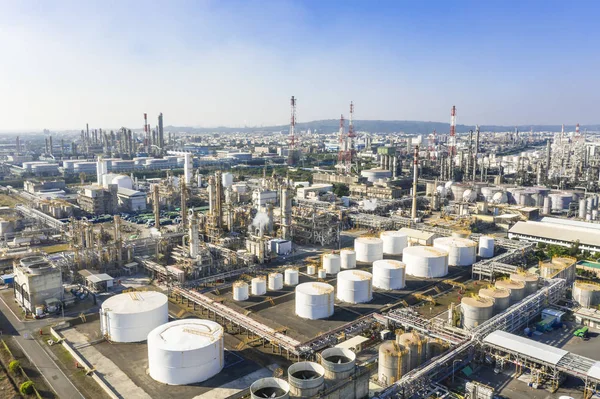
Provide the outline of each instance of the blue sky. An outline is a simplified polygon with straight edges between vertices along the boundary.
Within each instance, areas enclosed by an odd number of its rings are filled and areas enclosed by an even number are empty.
[[[0,0],[0,75],[1,130],[81,128],[86,122],[95,127],[142,127],[142,114],[147,111],[153,124],[156,114],[163,111],[166,124],[197,126],[229,126],[286,124],[289,119],[289,96],[298,97],[298,120],[333,119],[347,113],[350,99],[356,103],[355,118],[448,121],[451,106],[456,104],[458,124],[519,124],[600,123],[600,27],[600,2],[596,1],[366,1],[170,1],[160,2],[112,1],[27,1]]]

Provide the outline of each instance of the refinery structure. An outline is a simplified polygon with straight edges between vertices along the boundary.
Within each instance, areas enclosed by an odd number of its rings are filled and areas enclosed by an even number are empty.
[[[459,107],[449,106],[449,131],[428,134],[364,132],[352,102],[335,127],[323,132],[301,128],[296,116],[300,100],[290,97],[290,124],[284,129],[235,132],[180,132],[164,123],[169,115],[158,114],[154,128],[144,113],[138,127],[114,130],[86,127],[78,132],[44,132],[43,138],[15,136],[0,149],[3,181],[0,195],[7,205],[0,208],[0,265],[6,301],[28,321],[39,324],[45,352],[62,346],[90,378],[86,381],[106,397],[175,398],[473,398],[514,397],[508,387],[524,397],[595,397],[600,378],[600,351],[592,351],[600,323],[600,264],[595,261],[600,251],[600,139],[577,124],[554,131],[489,131],[479,125],[462,132],[456,123]]]

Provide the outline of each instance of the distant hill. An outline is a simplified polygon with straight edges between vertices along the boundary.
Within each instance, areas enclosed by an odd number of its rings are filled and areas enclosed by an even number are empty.
[[[434,130],[440,134],[445,134],[449,132],[450,127],[449,123],[418,121],[396,121],[374,120],[354,120],[355,130],[376,133],[395,133],[402,132],[412,134],[426,134],[430,133]],[[185,127],[167,126],[164,130],[190,133],[229,132],[273,132],[282,131],[286,132],[290,129],[288,125],[281,125],[279,126],[251,127],[239,127],[235,128],[229,127],[200,128],[194,127]],[[322,133],[330,133],[338,131],[339,127],[339,120],[330,119],[299,123],[297,125],[297,130],[305,130],[310,129]],[[523,125],[516,127],[522,132],[528,132],[533,128],[534,131],[560,131],[562,125]],[[488,125],[480,125],[481,132],[501,132],[514,131],[515,126]],[[456,128],[457,133],[465,133],[476,128],[474,125],[462,125],[458,124]],[[591,132],[595,132],[600,131],[600,124],[590,125],[581,126],[582,131],[586,129]],[[575,125],[565,125],[565,131],[575,131]]]

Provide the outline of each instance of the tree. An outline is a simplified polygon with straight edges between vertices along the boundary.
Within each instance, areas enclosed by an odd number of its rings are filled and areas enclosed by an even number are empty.
[[[20,362],[17,360],[12,360],[9,364],[9,370],[14,373],[18,373],[17,372],[20,366]]]
[[[34,386],[32,381],[28,380],[21,384],[20,389],[21,394],[28,395],[32,393],[33,393]]]
[[[337,197],[348,196],[350,192],[348,186],[344,184],[340,184],[334,183],[333,186],[333,192]]]

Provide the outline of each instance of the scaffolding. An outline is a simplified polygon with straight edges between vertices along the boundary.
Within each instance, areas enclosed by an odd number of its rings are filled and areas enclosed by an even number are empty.
[[[331,245],[339,242],[340,226],[340,213],[317,208],[316,206],[309,207],[305,206],[294,206],[292,212],[292,237],[295,242],[301,244],[317,244],[323,246]]]

